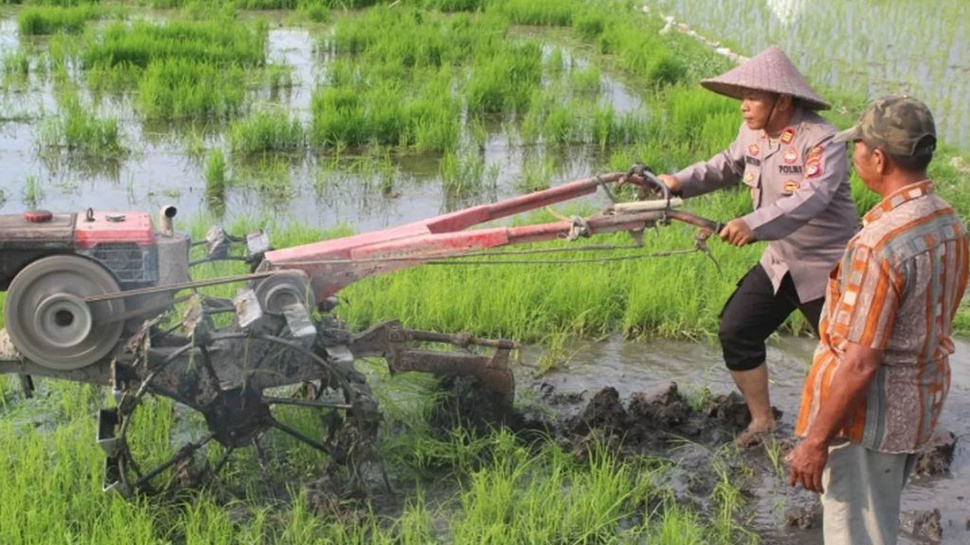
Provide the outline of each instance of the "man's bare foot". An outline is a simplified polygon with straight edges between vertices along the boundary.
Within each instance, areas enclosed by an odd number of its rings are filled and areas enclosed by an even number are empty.
[[[751,448],[762,444],[768,439],[772,437],[776,428],[776,425],[762,426],[755,427],[751,425],[735,439],[735,445],[741,448]]]

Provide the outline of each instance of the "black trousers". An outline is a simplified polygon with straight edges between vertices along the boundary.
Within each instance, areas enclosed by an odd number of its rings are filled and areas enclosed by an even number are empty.
[[[730,370],[744,371],[756,368],[766,360],[766,340],[788,317],[797,308],[807,318],[817,335],[824,297],[805,302],[800,301],[790,274],[786,274],[777,293],[774,292],[772,284],[765,270],[759,263],[750,269],[738,283],[736,289],[726,303],[720,315],[719,336],[726,365]]]

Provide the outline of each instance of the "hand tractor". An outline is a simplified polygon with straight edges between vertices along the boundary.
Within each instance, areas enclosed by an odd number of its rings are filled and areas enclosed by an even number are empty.
[[[211,473],[216,476],[234,450],[259,446],[266,433],[277,431],[326,454],[334,464],[353,464],[364,443],[374,443],[381,415],[363,374],[355,370],[355,360],[367,357],[385,358],[391,372],[417,371],[473,377],[507,404],[513,402],[514,382],[508,361],[514,342],[407,329],[397,321],[381,323],[360,332],[349,331],[333,314],[339,289],[366,277],[500,247],[563,238],[571,240],[607,232],[626,231],[639,235],[645,228],[674,219],[699,226],[695,247],[706,250],[704,240],[721,225],[675,209],[681,204],[649,170],[639,165],[625,173],[608,173],[494,203],[481,205],[398,227],[288,248],[272,249],[265,232],[236,238],[215,227],[198,243],[174,229],[175,208],[165,207],[154,222],[147,212],[107,212],[55,213],[40,211],[0,216],[0,289],[7,291],[4,312],[5,330],[0,330],[0,373],[19,373],[28,385],[32,375],[110,386],[115,405],[100,410],[96,439],[106,453],[105,489],[126,494],[157,491],[159,482],[169,483],[212,440],[224,447]],[[144,467],[130,441],[137,425],[152,425],[136,415],[147,395],[166,397],[204,417],[204,433],[188,438],[172,432],[173,455]],[[467,228],[596,192],[601,187],[614,202],[598,214],[535,225]],[[200,264],[229,259],[245,260],[250,266],[248,274],[193,281],[189,270]],[[277,414],[284,408],[321,412],[328,424],[312,435],[286,423]],[[655,190],[653,199],[616,204],[610,185],[633,183]],[[228,283],[240,286],[234,299],[208,297],[198,290],[205,286]],[[191,262],[189,249],[204,245],[205,257]],[[469,349],[474,346],[486,347],[487,356]]]

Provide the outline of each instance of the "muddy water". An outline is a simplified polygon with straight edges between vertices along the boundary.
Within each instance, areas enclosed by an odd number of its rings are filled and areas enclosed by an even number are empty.
[[[187,127],[161,123],[143,123],[126,99],[108,96],[96,106],[84,95],[83,102],[96,117],[117,119],[130,155],[118,161],[97,161],[74,157],[40,146],[40,131],[59,112],[49,77],[33,72],[26,81],[14,81],[0,87],[0,160],[5,172],[0,182],[0,213],[17,213],[33,207],[68,212],[89,207],[114,210],[156,210],[169,204],[178,207],[180,217],[213,216],[215,222],[228,225],[241,218],[264,218],[270,224],[281,226],[294,222],[324,229],[346,224],[358,231],[368,231],[423,219],[460,208],[519,194],[516,185],[528,164],[551,163],[550,182],[584,178],[595,173],[593,164],[602,164],[592,149],[571,148],[547,158],[545,150],[534,146],[527,149],[511,142],[501,122],[495,124],[478,154],[488,178],[480,192],[460,198],[449,196],[440,177],[438,159],[425,157],[393,158],[390,164],[375,164],[370,159],[348,156],[337,162],[315,153],[287,160],[266,173],[257,162],[233,156],[219,127],[194,128],[203,134],[206,150],[223,149],[228,160],[228,181],[224,207],[207,206],[205,196],[206,156],[193,156],[188,152]],[[315,86],[326,81],[327,57],[316,48],[321,36],[302,29],[279,26],[269,32],[268,60],[291,68],[292,86],[274,91],[259,89],[253,107],[278,106],[308,127],[311,116],[310,105]],[[601,101],[612,104],[618,115],[641,110],[641,101],[616,80],[602,76]],[[38,55],[44,52],[43,43],[20,39],[14,17],[0,18],[0,59],[23,48]],[[282,186],[284,190],[270,194],[251,188],[258,184]],[[576,58],[577,66],[586,62]]]
[[[604,387],[613,387],[626,399],[635,392],[648,390],[675,381],[682,392],[695,391],[708,386],[714,393],[729,393],[735,388],[721,362],[719,347],[708,342],[692,342],[661,340],[634,342],[612,339],[605,342],[577,345],[564,366],[540,378],[564,393],[581,393],[588,398]],[[970,544],[970,396],[970,342],[960,339],[952,361],[952,387],[939,425],[957,435],[957,445],[948,476],[915,478],[905,490],[902,508],[904,512],[940,509],[944,544]],[[754,487],[754,527],[766,543],[808,544],[822,542],[819,528],[805,530],[784,528],[784,513],[789,507],[811,505],[815,499],[803,491],[792,491],[785,482],[773,476],[760,461],[756,461],[760,483]],[[806,338],[779,337],[770,343],[768,358],[770,367],[772,404],[784,413],[780,423],[784,432],[791,433],[803,382],[816,341]],[[539,358],[539,350],[526,350],[522,356],[523,369],[516,372],[521,386],[535,369],[528,366]],[[914,544],[932,542],[905,535],[899,543]]]

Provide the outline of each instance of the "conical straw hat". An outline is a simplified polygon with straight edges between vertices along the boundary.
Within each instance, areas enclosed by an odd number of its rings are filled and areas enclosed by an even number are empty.
[[[802,100],[806,107],[815,110],[825,110],[831,107],[812,88],[805,80],[785,53],[778,46],[771,46],[742,64],[715,78],[702,80],[701,85],[710,91],[741,100],[744,90],[758,90],[791,95]]]

